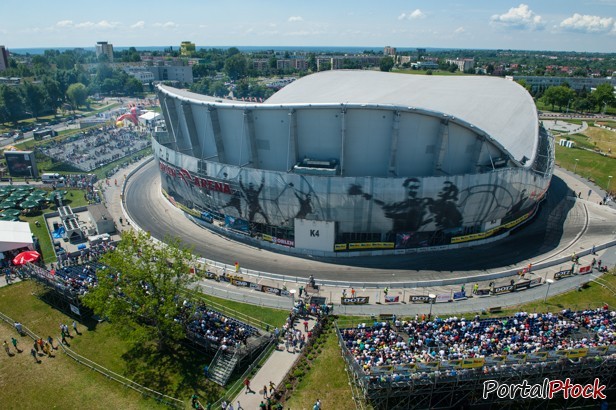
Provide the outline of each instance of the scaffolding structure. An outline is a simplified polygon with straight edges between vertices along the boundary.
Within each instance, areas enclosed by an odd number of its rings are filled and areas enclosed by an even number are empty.
[[[462,369],[457,372],[433,371],[415,371],[404,374],[399,368],[395,378],[381,376],[377,373],[366,374],[346,346],[340,331],[336,326],[339,341],[349,373],[353,375],[355,384],[362,393],[366,401],[375,409],[391,410],[402,409],[563,409],[598,408],[602,400],[585,399],[581,397],[564,399],[562,393],[557,393],[553,399],[523,399],[518,395],[512,399],[508,397],[500,398],[494,393],[483,399],[484,382],[489,380],[508,385],[526,383],[530,385],[543,384],[545,379],[563,381],[568,378],[575,384],[592,384],[598,377],[600,384],[606,386],[604,392],[610,402],[616,399],[616,348],[605,349],[605,355],[598,354],[569,360],[565,355],[553,361],[511,364],[506,366],[487,366],[471,369]]]

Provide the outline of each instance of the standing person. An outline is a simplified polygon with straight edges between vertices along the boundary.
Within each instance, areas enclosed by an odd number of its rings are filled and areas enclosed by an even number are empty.
[[[237,409],[235,410],[244,410],[240,403],[239,399],[237,402]]]
[[[355,296],[356,292],[354,288],[352,286],[351,291],[351,297],[354,298],[355,298]]]
[[[18,340],[17,342],[17,339],[13,337],[12,336],[11,341],[15,349],[18,353],[19,353],[23,352],[17,347]]]
[[[36,350],[33,348],[32,348],[30,353],[33,358],[34,358],[36,363],[40,363],[39,359],[38,359]]]
[[[21,323],[16,321],[14,325],[16,330],[20,336],[24,336],[23,327]]]
[[[263,398],[267,399],[268,395],[268,392],[267,387],[265,384],[263,387]]]
[[[48,336],[47,341],[54,350],[58,349],[56,348],[58,347],[54,347],[53,342],[53,338],[50,336]]]
[[[275,392],[275,388],[276,386],[273,381],[270,381],[269,384],[269,393],[271,397]]]
[[[308,324],[309,324],[307,320],[303,320],[305,321],[303,323],[305,332],[309,331],[308,330]]]
[[[347,294],[346,292],[346,288],[343,288],[342,293],[342,297],[345,298],[346,298]]]
[[[10,349],[8,344],[6,340],[4,340],[3,345],[4,348],[8,356],[11,356]]]
[[[74,331],[77,335],[81,335],[80,334],[77,328],[77,324],[76,321],[73,321],[72,326],[74,330]]]

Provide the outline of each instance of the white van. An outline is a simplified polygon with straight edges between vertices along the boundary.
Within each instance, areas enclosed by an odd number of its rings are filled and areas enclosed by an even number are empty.
[[[41,177],[41,181],[44,183],[52,184],[56,183],[56,186],[64,186],[65,181],[64,177],[57,173],[43,173]]]

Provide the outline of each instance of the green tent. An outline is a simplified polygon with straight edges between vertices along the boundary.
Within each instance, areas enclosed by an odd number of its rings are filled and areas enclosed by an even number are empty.
[[[5,217],[5,216],[16,217],[20,215],[21,213],[22,212],[16,209],[10,208],[8,209],[6,209],[1,212],[0,211],[0,216]]]
[[[5,221],[19,221],[21,220],[17,217],[5,216],[4,217],[0,217],[0,220]]]
[[[5,209],[14,208],[16,205],[17,201],[5,200],[4,202],[0,203],[0,209]]]
[[[30,209],[38,207],[39,205],[37,202],[28,200],[23,202],[19,205],[19,206],[24,209]]]
[[[25,191],[31,191],[35,189],[35,187],[31,185],[18,185],[15,190],[18,191],[24,192]]]

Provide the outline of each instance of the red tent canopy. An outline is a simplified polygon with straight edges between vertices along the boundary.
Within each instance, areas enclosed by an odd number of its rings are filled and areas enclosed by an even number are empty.
[[[13,264],[16,265],[24,265],[24,264],[36,261],[40,258],[41,255],[38,252],[34,251],[26,251],[19,253],[13,260]]]

